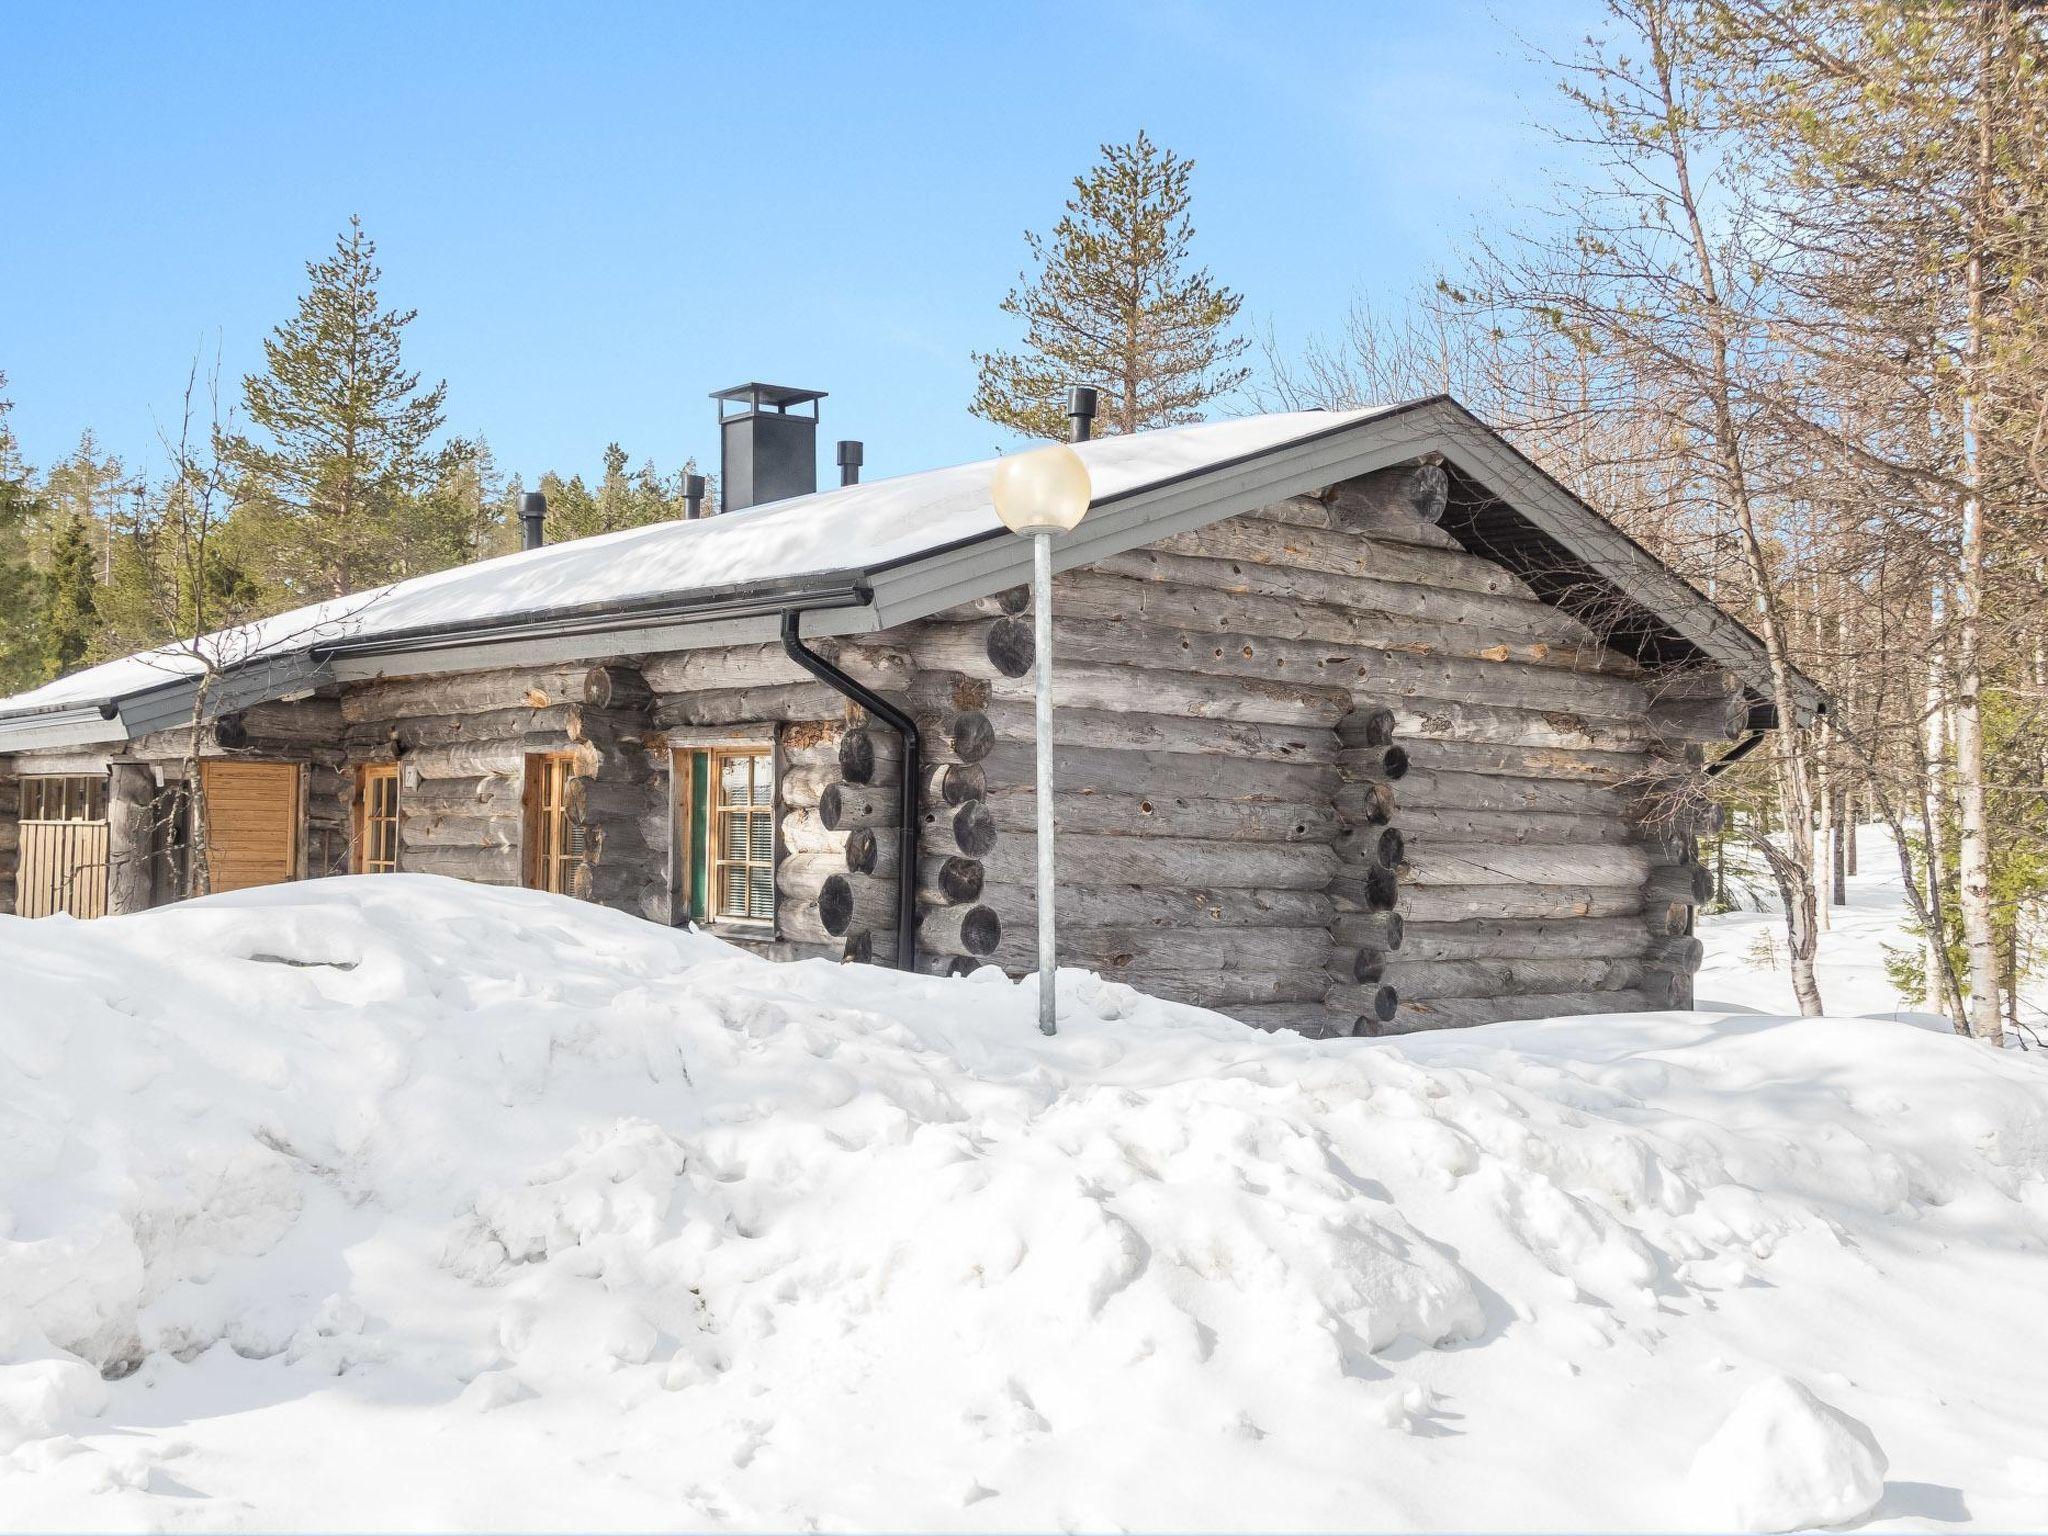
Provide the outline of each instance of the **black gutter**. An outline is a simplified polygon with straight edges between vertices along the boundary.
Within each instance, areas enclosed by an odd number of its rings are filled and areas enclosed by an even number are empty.
[[[918,911],[916,892],[920,838],[920,735],[914,719],[810,649],[800,638],[799,625],[805,609],[791,606],[782,610],[781,641],[790,660],[898,732],[903,742],[900,794],[900,846],[898,860],[898,969],[907,973],[916,970],[915,928]]]

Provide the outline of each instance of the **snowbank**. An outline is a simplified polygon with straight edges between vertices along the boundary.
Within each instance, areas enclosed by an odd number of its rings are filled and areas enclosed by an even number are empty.
[[[253,891],[98,924],[0,922],[0,1526],[287,1527],[1695,1528],[1727,1522],[1689,1472],[1749,1390],[1786,1374],[1868,1429],[1892,1460],[1876,1522],[2048,1525],[2048,1079],[2035,1062],[1894,1022],[1671,1015],[1510,1025],[1395,1043],[1274,1038],[1074,974],[1057,1039],[1037,1036],[1031,987],[757,961],[715,941],[549,897],[391,875]]]

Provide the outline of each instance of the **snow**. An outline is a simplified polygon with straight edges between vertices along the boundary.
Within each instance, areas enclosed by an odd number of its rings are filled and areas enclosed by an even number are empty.
[[[1528,1022],[1381,1042],[1275,1036],[1064,972],[1060,1035],[1037,1035],[1033,984],[762,961],[711,939],[548,896],[401,875],[305,882],[95,922],[0,920],[0,1527],[11,1529],[777,1528],[1696,1529],[1851,1517],[1879,1478],[1866,1529],[2048,1527],[2048,1082],[2040,1060],[1893,1019],[1706,1012]]]
[[[1823,1403],[1804,1384],[1776,1375],[1754,1385],[1694,1461],[1689,1479],[1701,1510],[1714,1512],[1712,1526],[1753,1532],[1783,1532],[1847,1522],[1868,1514],[1882,1500],[1888,1460],[1866,1427]]]
[[[691,594],[736,584],[790,581],[854,568],[876,568],[1000,529],[989,495],[995,459],[844,487],[692,522],[666,522],[505,555],[302,608],[209,637],[200,646],[218,665],[242,665],[345,640],[363,640],[432,624],[479,622],[512,614]],[[1098,502],[1386,413],[1387,406],[1340,412],[1295,411],[1103,438],[1080,445]],[[191,648],[170,647],[89,668],[0,702],[0,713],[117,700],[200,672]]]

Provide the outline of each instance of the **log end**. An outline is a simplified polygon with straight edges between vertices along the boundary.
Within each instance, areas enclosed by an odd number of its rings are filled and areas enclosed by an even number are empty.
[[[986,653],[992,666],[1004,677],[1021,678],[1032,671],[1036,660],[1034,631],[1030,622],[1005,616],[992,622],[987,630]]]
[[[979,763],[993,751],[996,744],[996,733],[986,714],[974,709],[955,716],[950,726],[950,739],[954,754],[964,763]]]
[[[877,755],[873,735],[864,728],[845,731],[839,743],[839,761],[842,774],[847,782],[863,785],[872,783],[877,769]]]
[[[879,862],[880,850],[879,838],[872,828],[857,828],[849,834],[845,851],[845,858],[848,871],[855,874],[873,874]]]
[[[826,878],[819,890],[818,905],[820,920],[827,933],[836,937],[846,935],[850,929],[854,910],[854,891],[851,879],[847,875],[833,874]]]

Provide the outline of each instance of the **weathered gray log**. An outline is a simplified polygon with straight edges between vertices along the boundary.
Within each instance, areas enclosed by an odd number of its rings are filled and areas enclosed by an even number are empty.
[[[545,708],[580,700],[587,666],[580,664],[553,667],[508,669],[369,680],[351,685],[339,701],[342,717],[349,725],[521,708]]]
[[[1390,613],[1373,608],[1305,602],[1298,594],[1283,597],[1139,580],[1108,572],[1088,570],[1071,573],[1062,583],[1056,607],[1055,646],[1057,656],[1088,660],[1122,660],[1129,652],[1103,650],[1095,626],[1128,630],[1155,656],[1152,635],[1170,636],[1190,659],[1202,654],[1202,641],[1235,640],[1251,648],[1241,652],[1248,662],[1261,652],[1283,667],[1302,670],[1317,652],[1352,652],[1360,662],[1387,651],[1514,663],[1547,669],[1574,668],[1603,653],[1581,624],[1551,608],[1529,607],[1511,625],[1464,622],[1464,614],[1431,619]],[[1446,593],[1438,606],[1450,607],[1455,600]]]
[[[978,710],[953,714],[918,718],[922,751],[933,762],[979,763],[995,745],[996,736],[987,716]],[[858,784],[893,782],[903,756],[901,735],[885,727],[865,726],[846,731],[839,743],[839,760],[846,782]]]
[[[1454,922],[1475,919],[1498,920],[1633,916],[1642,913],[1645,898],[1642,886],[1582,886],[1534,884],[1485,884],[1468,886],[1402,887],[1399,909],[1408,920],[1410,933],[1421,923]]]
[[[1591,958],[1644,959],[1651,955],[1657,941],[1635,917],[1598,918],[1582,917],[1553,921],[1484,919],[1446,922],[1408,921],[1403,931],[1402,960],[1453,961],[1511,958]],[[1341,943],[1353,932],[1346,925],[1361,920],[1342,916],[1333,925],[1333,933]]]
[[[1384,748],[1393,744],[1397,725],[1397,717],[1391,709],[1378,706],[1364,706],[1338,721],[1337,734],[1340,741],[1347,746]]]
[[[1644,897],[1649,901],[1702,905],[1712,897],[1714,886],[1712,873],[1699,863],[1666,864],[1646,871]]]
[[[1262,801],[1197,799],[1174,795],[1126,795],[1055,792],[1056,821],[1061,834],[1148,835],[1283,842],[1330,842],[1341,830],[1334,810],[1326,803],[1270,803]],[[998,827],[1005,832],[1035,834],[1036,799],[1032,791],[1007,787],[990,794],[986,801]]]
[[[1661,740],[1643,721],[1554,710],[1523,708],[1507,705],[1412,697],[1399,700],[1393,707],[1393,730],[1404,743],[1418,740],[1479,743],[1542,748],[1580,748],[1614,752],[1650,752]]]
[[[1032,623],[1007,616],[961,624],[928,623],[917,626],[908,636],[907,643],[919,666],[980,677],[992,673],[1005,678],[1021,678],[1032,671],[1036,654]]]
[[[1641,848],[1631,845],[1561,846],[1490,843],[1450,843],[1430,839],[1409,848],[1402,874],[1404,887],[1461,886],[1493,884],[1639,886],[1650,876],[1651,864]]]
[[[223,713],[214,720],[212,729],[215,742],[224,749],[331,746],[338,741],[345,724],[338,699],[309,698],[288,702],[267,700],[240,711]]]
[[[1141,926],[1189,929],[1228,928],[1328,928],[1335,909],[1321,890],[1239,889],[1225,887],[1069,885],[1064,856],[1061,882],[1056,893],[1056,916],[1061,924],[1082,928],[1136,927]],[[1013,930],[1036,930],[1036,888],[1029,884],[990,884],[985,885],[978,899],[997,910]]]
[[[1328,573],[1292,565],[1265,565],[1147,549],[1106,557],[1091,569],[1130,580],[1164,583],[1198,591],[1248,594],[1309,604],[1340,612],[1375,612],[1394,617],[1452,623],[1514,641],[1536,641],[1626,674],[1627,663],[1610,661],[1594,633],[1579,619],[1529,597],[1492,594],[1397,579]]]
[[[1363,1020],[1338,1013],[1321,1003],[1286,1003],[1232,1007],[1227,1010],[1230,1016],[1246,1024],[1269,1032],[1288,1031],[1301,1034],[1312,1039],[1343,1038],[1358,1033]]]
[[[520,743],[492,741],[422,748],[409,752],[403,760],[405,771],[423,780],[440,779],[472,780],[487,776],[517,779],[524,773],[526,750]]]
[[[1328,969],[1330,975],[1338,980],[1354,983],[1379,982],[1389,957],[1386,951],[1369,947],[1360,947],[1353,949],[1341,948],[1333,950]]]
[[[540,751],[567,741],[571,704],[563,702],[536,709],[521,707],[500,710],[463,712],[441,716],[399,719],[391,724],[389,738],[398,752],[409,753],[423,748],[470,744],[504,743]]]
[[[1660,696],[1649,706],[1646,725],[1652,734],[1672,741],[1708,744],[1737,740],[1745,732],[1749,714],[1748,700],[1741,694],[1729,694],[1718,697],[1696,698]]]
[[[860,827],[893,827],[900,824],[900,808],[893,787],[861,786],[836,782],[824,786],[817,803],[818,818],[827,830],[848,831]]]
[[[872,929],[894,920],[898,909],[895,884],[836,872],[827,876],[820,888],[817,901],[820,920],[829,934],[841,938],[855,928]]]
[[[1314,764],[1238,760],[1185,753],[1140,751],[1081,745],[1054,747],[1053,768],[1057,796],[1100,794],[1185,797],[1208,800],[1236,799],[1294,803],[1327,803],[1338,778],[1328,767]],[[1029,742],[1005,741],[980,766],[992,793],[1035,785],[1035,751]]]
[[[783,848],[792,853],[827,852],[841,857],[848,841],[848,833],[826,827],[814,808],[797,808],[786,813],[780,823]]]
[[[1700,792],[1692,788],[1668,790],[1663,786],[1653,786],[1648,795],[1630,801],[1627,813],[1629,822],[1646,836],[1670,839],[1705,838],[1720,834],[1726,826],[1724,807],[1713,801],[1702,798]]]
[[[1411,769],[1408,750],[1398,745],[1348,747],[1339,752],[1337,760],[1340,778],[1346,782],[1369,783],[1394,783],[1404,778]]]
[[[942,622],[962,622],[982,618],[1010,616],[1026,613],[1031,603],[1031,590],[1028,583],[1004,589],[996,593],[978,597],[939,612],[931,617]]]
[[[985,709],[990,701],[991,680],[984,667],[973,674],[922,665],[909,684],[895,695],[891,702],[914,716],[971,712]]]
[[[584,676],[583,702],[601,708],[634,710],[645,709],[652,701],[653,691],[644,675],[638,668],[621,665],[602,665],[591,668]]]
[[[1445,998],[1410,1002],[1405,999],[1392,1022],[1378,1027],[1375,1033],[1393,1034],[1525,1019],[1578,1016],[1601,1013],[1663,1012],[1671,1006],[1670,999],[1639,990],[1556,994],[1535,994],[1504,998]]]
[[[116,762],[110,765],[107,799],[107,912],[116,915],[143,911],[150,905],[152,888],[153,810],[156,800],[156,782],[151,767],[141,762]],[[333,716],[338,725],[338,710]]]
[[[917,939],[920,946],[934,953],[986,956],[996,951],[1002,940],[1003,927],[1000,915],[985,905],[974,904],[943,907],[923,907],[919,909]]]
[[[842,859],[837,854],[826,852],[791,853],[780,861],[775,870],[775,885],[780,900],[778,910],[784,916],[793,906],[815,906],[827,880],[844,872]]]
[[[1406,839],[1401,829],[1390,826],[1359,828],[1347,828],[1335,844],[1344,858],[1362,860],[1398,871],[1406,860]]]
[[[1339,945],[1369,948],[1384,951],[1399,951],[1404,945],[1407,929],[1406,920],[1395,910],[1336,914],[1331,924],[1333,940]]]
[[[1293,728],[1254,721],[1195,719],[1132,710],[1060,709],[1053,718],[1055,747],[1083,747],[1304,764],[1326,764],[1334,760],[1336,744],[1327,730],[1314,726]],[[986,714],[1000,740],[1027,742],[1033,740],[1033,710],[1024,703],[995,703]]]
[[[1462,809],[1478,811],[1529,811],[1625,818],[1628,801],[1623,792],[1606,784],[1425,769],[1411,765],[1400,783],[1398,799],[1402,816],[1412,809]]]
[[[1679,936],[1661,940],[1653,938],[1645,959],[1654,968],[1690,975],[1697,972],[1704,960],[1704,943],[1699,938],[1691,936]]]
[[[998,846],[999,830],[984,801],[969,801],[957,807],[928,809],[923,814],[920,846],[925,853],[940,857],[956,855],[977,860],[985,859]]]
[[[839,943],[844,951],[852,948],[852,937],[844,939],[828,931],[815,902],[797,902],[778,907],[776,923],[777,931],[783,938],[800,943],[827,946]],[[883,953],[892,958],[895,953],[892,931],[890,947]]]
[[[750,644],[661,653],[647,659],[640,668],[645,681],[657,694],[678,694],[739,689],[758,689],[811,682],[811,675],[792,661],[779,643]],[[908,685],[914,669],[906,652],[893,646],[855,645],[821,639],[815,647],[849,675],[869,687],[885,692]]]
[[[1339,872],[1329,883],[1328,892],[1336,909],[1341,912],[1372,913],[1393,911],[1402,894],[1398,877],[1392,869],[1377,865],[1346,864],[1339,862]]]
[[[1224,887],[1323,890],[1337,870],[1335,851],[1320,843],[1238,843],[1158,837],[1118,837],[1081,834],[1059,838],[1058,849],[1063,879],[1084,879],[1096,887],[1167,884],[1193,888]],[[1035,838],[1006,835],[984,858],[992,882],[1023,885],[1035,879]]]
[[[1264,722],[1284,726],[1331,726],[1353,706],[1350,693],[1342,687],[1250,677],[1191,677],[1170,668],[1175,660],[1164,652],[1147,656],[1151,671],[1145,665],[1062,663],[1054,673],[1054,701],[1058,710],[1129,710],[1182,715],[1190,719]],[[1030,701],[1034,687],[1029,679],[995,679],[992,684],[993,696],[1008,701]]]
[[[987,792],[985,773],[980,764],[934,763],[925,766],[920,802],[928,807],[960,805],[984,798]]]
[[[1336,983],[1325,994],[1325,1007],[1353,1019],[1363,1018],[1380,1024],[1394,1019],[1402,995],[1398,986],[1381,979],[1354,983]]]
[[[1106,972],[1106,979],[1123,980],[1140,986],[1146,993],[1166,1000],[1231,1013],[1241,1006],[1273,1004],[1319,1004],[1329,985],[1329,977],[1308,971],[1220,971],[1179,972],[1149,969],[1140,976],[1127,977],[1120,972]]]
[[[1333,808],[1342,824],[1353,827],[1368,827],[1386,825],[1396,812],[1396,796],[1391,784],[1385,780],[1341,782],[1334,792]]]
[[[442,875],[487,884],[518,885],[521,875],[519,848],[510,846],[472,847],[422,847],[406,849],[403,855],[404,866],[409,873]]]
[[[572,777],[565,785],[562,798],[565,811],[572,821],[587,825],[618,820],[634,821],[663,804],[666,785],[660,781],[650,780],[637,783],[603,778]]]
[[[1419,844],[1452,843],[1553,844],[1566,846],[1593,843],[1622,845],[1636,841],[1636,831],[1628,822],[1617,817],[1556,812],[1435,809],[1413,804],[1405,794],[1399,824],[1411,841]]]
[[[920,858],[915,895],[920,905],[937,906],[971,904],[982,901],[985,884],[985,869],[979,861],[956,855],[942,858]]]
[[[1529,993],[1563,993],[1646,989],[1645,979],[1651,968],[1638,958],[1610,957],[1568,957],[1473,960],[1426,960],[1403,958],[1386,966],[1382,979],[1397,988],[1401,997],[1411,1003],[1442,998],[1497,998]]]
[[[660,694],[650,712],[655,725],[668,728],[749,725],[782,721],[823,721],[844,719],[849,708],[846,698],[821,683],[807,682],[755,688],[733,688]]]
[[[1449,479],[1447,472],[1438,464],[1416,464],[1390,468],[1354,478],[1331,487],[1326,500],[1342,520],[1336,525],[1360,532],[1391,532],[1398,534],[1411,521],[1433,526],[1440,521],[1448,505]]]
[[[465,816],[442,813],[436,815],[406,817],[400,825],[400,847],[407,851],[426,848],[518,848],[522,828],[517,817],[486,814]]]
[[[783,725],[776,734],[779,754],[784,767],[803,766],[837,766],[839,761],[839,745],[846,728],[842,722],[792,722]]]
[[[1454,590],[1514,596],[1536,602],[1534,591],[1498,564],[1472,555],[1365,540],[1345,531],[1301,529],[1239,517],[1159,540],[1148,548],[1164,553],[1189,555],[1268,566],[1291,567],[1332,574],[1416,583]]]
[[[1436,771],[1569,780],[1615,786],[1639,784],[1668,775],[1673,765],[1669,760],[1643,753],[1572,748],[1548,748],[1486,743],[1468,743],[1412,738],[1405,744],[1412,767]]]
[[[939,955],[920,953],[917,958],[916,969],[920,974],[948,978],[964,977],[981,968],[985,962],[978,957]],[[868,955],[855,956],[852,952],[850,939],[847,958],[866,960]],[[856,938],[867,938],[865,934]]]
[[[1057,932],[1062,961],[1084,964],[1118,980],[1139,980],[1150,974],[1226,971],[1244,974],[1296,972],[1328,982],[1324,973],[1332,951],[1329,935],[1323,928],[1173,928],[1115,925],[1095,927],[1062,921]],[[1035,960],[1035,925],[1028,925],[1005,940],[1002,960],[1027,969]]]

